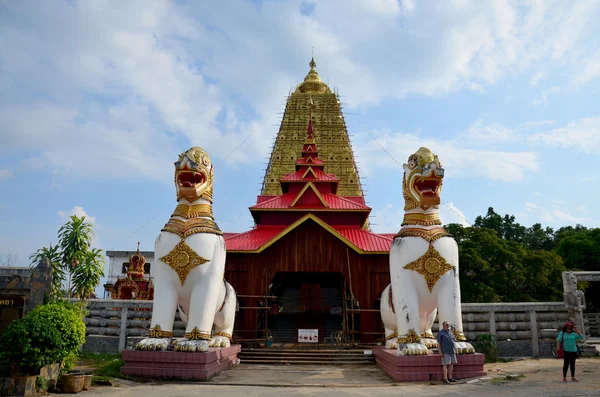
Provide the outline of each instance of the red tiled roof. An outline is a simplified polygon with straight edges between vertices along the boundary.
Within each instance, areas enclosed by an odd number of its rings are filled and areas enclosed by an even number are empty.
[[[257,251],[285,230],[290,231],[310,218],[307,217],[299,222],[289,226],[260,226],[247,232],[237,234],[223,233],[232,236],[225,237],[226,247],[227,251]],[[393,234],[378,234],[365,230],[357,228],[338,227],[326,225],[327,226],[319,225],[329,229],[336,237],[341,238],[360,250],[366,252],[389,252],[393,239]],[[324,222],[317,218],[320,223]],[[309,215],[315,219],[314,215]]]
[[[355,228],[341,229],[341,228],[335,230],[362,250],[367,251],[381,252],[390,250],[394,235],[384,234],[378,234],[370,232],[371,231]]]
[[[223,232],[223,235],[224,239],[227,239],[235,236],[240,234],[241,233],[231,232]]]
[[[316,175],[316,180],[309,171],[308,178],[301,178],[306,172],[306,170],[299,170],[292,174],[289,174],[279,180],[283,182],[308,181],[316,181],[335,182],[340,180],[333,174],[326,173],[319,169],[313,169],[314,174]]]
[[[309,157],[305,158],[299,158],[296,162],[297,165],[324,165],[324,161],[320,159],[312,157]],[[311,162],[306,160],[310,158]]]
[[[297,205],[293,207],[290,206],[294,200],[298,195],[294,193],[287,193],[262,202],[250,207],[250,209],[287,209],[291,208],[300,209],[305,208],[307,209],[314,208],[314,206]],[[329,210],[362,210],[369,211],[370,207],[360,204],[346,198],[330,193],[326,193],[321,195],[327,204]]]
[[[236,234],[235,236],[225,237],[226,251],[254,251],[258,249],[268,242],[286,228],[286,226],[267,227],[259,226],[259,227],[243,233]]]

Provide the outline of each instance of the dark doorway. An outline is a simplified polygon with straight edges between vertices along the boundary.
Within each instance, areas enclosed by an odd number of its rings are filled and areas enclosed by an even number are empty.
[[[272,296],[277,296],[276,307],[269,311],[268,323],[275,343],[286,342],[298,342],[298,329],[318,329],[320,344],[327,337],[338,331],[342,330],[343,316],[342,308],[343,306],[342,289],[344,282],[343,275],[339,273],[296,272],[279,272],[274,276],[270,290]]]

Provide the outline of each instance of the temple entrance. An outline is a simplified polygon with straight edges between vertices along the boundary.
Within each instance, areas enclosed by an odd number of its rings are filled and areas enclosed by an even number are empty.
[[[275,276],[270,287],[270,295],[278,297],[269,313],[268,323],[272,333],[273,343],[298,342],[298,329],[318,330],[318,337],[319,343],[323,343],[326,338],[331,338],[339,331],[343,330],[343,297],[342,293],[344,282],[342,273],[298,272],[279,272]]]

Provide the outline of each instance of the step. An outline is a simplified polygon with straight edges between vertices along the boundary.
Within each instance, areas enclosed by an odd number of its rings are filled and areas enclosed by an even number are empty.
[[[328,352],[320,353],[304,353],[274,352],[240,352],[237,356],[244,357],[248,356],[261,357],[338,357],[342,358],[347,357],[371,357],[374,355],[369,355],[361,353],[346,354],[326,353]]]
[[[301,365],[365,365],[372,365],[376,360],[348,361],[335,361],[313,360],[304,360],[300,361],[288,360],[265,360],[245,359],[241,358],[239,363],[250,364],[278,364]]]
[[[262,359],[285,360],[328,360],[332,361],[347,360],[370,360],[374,358],[371,356],[318,356],[278,355],[237,355],[241,359],[247,358],[256,359]]]

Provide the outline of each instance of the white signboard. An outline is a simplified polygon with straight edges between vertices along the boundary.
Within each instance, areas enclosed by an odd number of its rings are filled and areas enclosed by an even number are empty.
[[[301,343],[318,343],[319,338],[318,335],[318,329],[298,329],[298,342]]]

